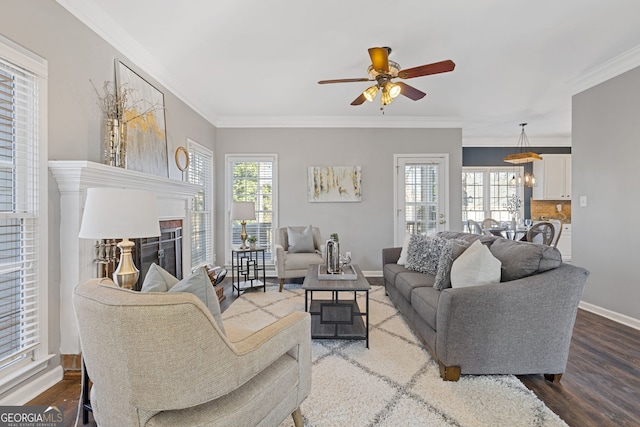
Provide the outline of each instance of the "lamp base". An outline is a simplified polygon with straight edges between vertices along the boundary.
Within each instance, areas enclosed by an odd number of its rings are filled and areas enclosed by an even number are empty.
[[[126,238],[116,245],[120,248],[120,258],[118,266],[113,275],[113,281],[120,287],[128,289],[132,289],[138,280],[139,276],[139,271],[134,264],[131,251],[135,243]]]
[[[241,221],[241,232],[240,236],[242,243],[240,247],[240,250],[244,250],[248,249],[246,242],[248,235],[246,231],[246,221],[242,220],[244,221]]]

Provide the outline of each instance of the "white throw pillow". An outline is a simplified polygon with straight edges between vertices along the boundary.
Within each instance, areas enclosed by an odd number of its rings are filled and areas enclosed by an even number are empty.
[[[407,261],[408,248],[410,240],[411,234],[412,233],[406,233],[405,237],[400,256],[397,262],[398,265],[405,265]]]
[[[491,254],[490,250],[477,239],[454,261],[451,270],[451,284],[452,288],[475,286],[496,283],[500,283],[501,273],[501,262]]]
[[[226,333],[221,315],[221,311],[218,299],[212,284],[204,267],[198,269],[192,274],[185,279],[179,280],[163,269],[155,264],[152,264],[144,280],[141,292],[187,292],[192,294],[199,298],[207,307],[221,330],[226,336]]]
[[[304,229],[305,230],[299,231],[295,230],[290,227],[287,227],[288,239],[288,253],[311,253],[315,252],[315,247],[313,237],[313,230],[311,224]]]

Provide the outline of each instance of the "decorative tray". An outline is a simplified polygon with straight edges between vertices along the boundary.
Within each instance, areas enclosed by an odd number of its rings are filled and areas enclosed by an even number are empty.
[[[318,280],[357,280],[357,274],[354,267],[351,265],[347,265],[343,267],[343,271],[339,273],[332,274],[327,272],[326,265],[318,265]]]

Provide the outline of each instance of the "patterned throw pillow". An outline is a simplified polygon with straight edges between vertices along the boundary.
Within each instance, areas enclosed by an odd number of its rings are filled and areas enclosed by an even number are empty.
[[[434,289],[440,290],[451,287],[451,281],[450,276],[452,263],[465,251],[469,244],[465,242],[451,239],[447,239],[435,236],[431,237],[420,235],[412,235],[409,242],[406,268],[423,273],[434,275]]]

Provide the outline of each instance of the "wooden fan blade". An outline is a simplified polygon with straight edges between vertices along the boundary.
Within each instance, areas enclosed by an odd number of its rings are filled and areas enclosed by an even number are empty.
[[[368,50],[372,63],[374,69],[379,72],[384,73],[388,73],[389,69],[389,65],[388,56],[389,50],[385,47],[376,47],[374,48],[369,48]]]
[[[427,94],[409,85],[402,82],[397,82],[394,84],[396,84],[401,87],[401,94],[415,101],[421,99]]]
[[[398,77],[405,79],[413,78],[428,75],[441,73],[453,71],[455,67],[455,63],[450,60],[446,60],[440,62],[424,65],[408,69],[402,70],[398,73]]]
[[[365,78],[353,78],[349,79],[342,79],[324,80],[318,81],[318,84],[326,84],[337,83],[358,82],[362,82],[371,81],[371,79]]]
[[[366,100],[367,99],[363,96],[365,95],[361,93],[360,96],[355,99],[351,104],[351,105],[356,106],[363,104]]]

